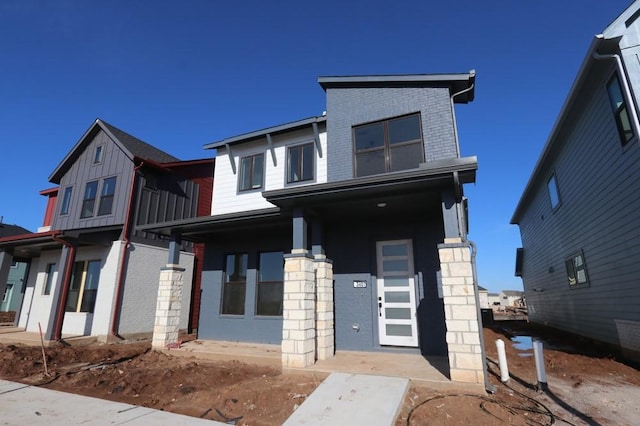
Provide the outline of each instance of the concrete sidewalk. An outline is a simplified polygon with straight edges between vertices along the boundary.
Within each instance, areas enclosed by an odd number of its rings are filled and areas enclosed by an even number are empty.
[[[224,425],[225,423],[191,417],[158,410],[51,390],[9,381],[0,380],[0,425],[75,425],[79,424],[94,425],[170,425],[174,426],[187,425]],[[409,385],[409,380],[401,378],[339,373],[332,373],[285,422],[286,426],[309,425],[385,425],[392,425],[400,408]]]
[[[8,381],[0,380],[0,425],[76,425],[80,424],[93,425],[170,425],[174,426],[185,425],[224,425],[224,423],[215,422],[153,409],[46,389]]]

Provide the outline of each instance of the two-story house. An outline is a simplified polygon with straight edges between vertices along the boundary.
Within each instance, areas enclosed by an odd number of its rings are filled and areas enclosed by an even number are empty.
[[[29,263],[29,269],[16,325],[27,331],[43,330],[47,340],[58,340],[65,336],[94,336],[106,340],[122,336],[150,336],[154,329],[160,267],[166,262],[169,243],[153,235],[137,231],[137,226],[161,221],[181,219],[210,214],[213,159],[182,161],[98,119],[90,127],[50,175],[49,180],[58,186],[40,193],[48,198],[43,225],[36,233],[26,233],[0,238],[0,283],[5,282],[5,270],[16,260]],[[203,248],[190,245],[176,248],[184,250],[180,263],[185,275],[185,291],[181,299],[183,306],[197,309],[199,297],[198,280],[191,292],[194,270],[194,254]],[[176,324],[182,331],[197,325],[190,320],[190,309],[185,309]],[[198,316],[197,312],[191,312],[191,318]]]
[[[516,275],[522,276],[530,321],[544,324],[618,347],[629,356],[640,360],[640,227],[637,220],[640,207],[640,127],[637,101],[640,97],[640,1],[635,1],[600,34],[595,36],[512,217],[511,223],[519,226],[522,243],[517,255]]]
[[[14,324],[17,316],[16,313],[20,310],[22,302],[25,286],[26,274],[28,270],[28,263],[13,259],[10,264],[5,265],[5,271],[0,271],[0,276],[6,277],[4,283],[4,289],[0,294],[0,324]],[[2,223],[2,218],[0,215],[0,238],[29,233],[30,231],[20,226]]]
[[[463,184],[475,182],[477,158],[459,156],[454,104],[466,104],[474,99],[475,72],[460,74],[440,74],[321,77],[317,80],[326,93],[326,114],[234,136],[204,146],[217,151],[211,216],[142,227],[178,241],[185,240],[205,243],[198,338],[280,344],[283,367],[304,367],[333,356],[336,350],[375,351],[405,351],[449,358],[451,380],[481,383],[484,379],[473,245],[467,238],[466,200],[463,194]],[[179,278],[165,277],[179,287]]]

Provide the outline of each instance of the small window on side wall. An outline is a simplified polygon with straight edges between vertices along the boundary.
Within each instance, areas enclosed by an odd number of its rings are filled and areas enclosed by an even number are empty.
[[[94,153],[93,164],[97,164],[101,163],[103,156],[103,146],[97,146],[95,149]]]
[[[241,158],[240,162],[239,185],[239,190],[242,191],[253,190],[262,188],[263,184],[264,166],[264,153],[262,153]]]
[[[558,188],[555,173],[549,179],[547,183],[548,192],[552,209],[554,209],[560,204],[560,200]]]
[[[614,74],[607,85],[607,89],[614,115],[621,143],[624,146],[635,136],[631,125],[631,121],[627,105],[624,98],[619,79],[617,74]]]
[[[568,258],[565,262],[567,273],[568,283],[571,288],[583,287],[589,285],[587,270],[583,252],[581,251]]]
[[[67,215],[69,212],[71,200],[72,190],[73,188],[70,186],[65,188],[63,196],[61,208],[60,213],[60,215]]]

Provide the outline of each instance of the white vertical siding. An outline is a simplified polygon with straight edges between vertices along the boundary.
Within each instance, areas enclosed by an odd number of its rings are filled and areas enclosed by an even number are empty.
[[[216,156],[216,162],[212,203],[212,215],[219,215],[275,207],[264,199],[261,192],[285,188],[289,186],[311,185],[327,182],[327,138],[326,131],[320,132],[320,142],[322,150],[322,157],[319,157],[319,151],[315,149],[315,180],[287,185],[286,180],[286,166],[287,146],[313,142],[314,136],[311,127],[308,128],[272,137],[273,144],[276,157],[276,165],[274,165],[272,154],[268,147],[266,138],[248,143],[232,145],[231,149],[236,166],[237,173],[233,174],[228,154],[224,148],[220,148]],[[238,178],[240,159],[245,156],[264,152],[265,158],[264,186],[261,190],[238,192]]]

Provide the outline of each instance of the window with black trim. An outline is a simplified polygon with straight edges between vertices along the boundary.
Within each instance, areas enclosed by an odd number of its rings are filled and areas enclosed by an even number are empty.
[[[244,315],[247,277],[248,257],[248,253],[227,254],[225,261],[225,266],[221,313],[227,315]]]
[[[85,218],[90,217],[94,215],[94,211],[97,192],[98,185],[98,181],[87,182],[85,189],[80,218]]]
[[[297,145],[288,147],[287,152],[287,182],[291,183],[310,180],[314,180],[314,167],[315,151],[313,143],[306,143],[308,144]]]
[[[51,290],[54,280],[54,276],[57,272],[57,268],[55,263],[49,263],[46,267],[46,275],[42,293],[44,295],[50,295]]]
[[[353,128],[355,167],[355,176],[359,177],[417,168],[424,160],[423,145],[420,114],[413,114],[406,116],[394,118],[358,126]]]
[[[550,201],[552,209],[554,209],[560,204],[560,200],[557,182],[555,172],[549,179],[547,183],[547,187]]]
[[[261,153],[241,158],[240,162],[239,185],[239,190],[242,191],[260,189],[263,185],[264,163],[264,153]]]
[[[283,310],[284,256],[284,252],[279,251],[277,252],[263,252],[259,254],[259,266],[257,288],[256,315],[261,316],[282,316]]]
[[[583,252],[581,251],[564,260],[567,272],[568,282],[570,287],[581,287],[589,285],[587,270]]]
[[[73,268],[71,281],[67,297],[66,312],[78,312],[93,313],[95,306],[100,275],[101,260],[76,261]]]
[[[101,193],[98,210],[98,215],[106,215],[111,213],[112,209],[115,191],[116,181],[116,177],[111,177],[103,180],[102,185]]]
[[[94,153],[93,164],[98,164],[102,161],[103,153],[103,146],[96,146]]]
[[[65,215],[69,213],[70,205],[71,201],[72,191],[73,188],[70,186],[65,188],[63,195],[62,203],[61,206],[60,215]]]
[[[629,115],[628,106],[623,95],[619,79],[617,74],[614,74],[607,84],[607,89],[614,115],[620,139],[623,146],[627,144],[634,136],[634,133],[631,124],[631,120]]]

